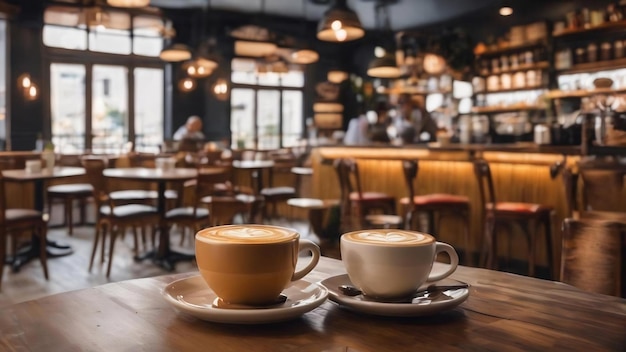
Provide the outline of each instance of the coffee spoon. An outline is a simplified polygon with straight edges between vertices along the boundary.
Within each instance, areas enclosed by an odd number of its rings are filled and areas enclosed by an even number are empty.
[[[401,302],[410,301],[414,298],[421,296],[427,293],[434,293],[441,292],[449,290],[454,290],[466,288],[470,286],[467,284],[460,284],[456,285],[431,285],[424,289],[416,291],[409,297],[400,298],[396,301]],[[353,297],[354,296],[362,295],[367,298],[360,289],[353,286],[344,284],[338,287],[342,294]],[[377,300],[376,298],[372,298],[373,300]]]

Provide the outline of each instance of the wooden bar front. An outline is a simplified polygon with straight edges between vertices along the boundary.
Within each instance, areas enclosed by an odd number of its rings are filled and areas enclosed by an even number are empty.
[[[557,162],[564,162],[572,167],[579,159],[579,150],[575,147],[539,147],[531,145],[491,147],[467,145],[443,148],[420,146],[398,147],[320,147],[313,149],[311,157],[314,169],[313,182],[313,196],[319,198],[339,198],[340,193],[339,186],[332,164],[333,159],[349,157],[358,159],[363,190],[387,192],[399,199],[408,195],[402,171],[401,160],[419,160],[416,194],[447,193],[469,196],[471,203],[471,218],[470,253],[477,257],[482,248],[482,215],[479,192],[471,161],[477,158],[483,158],[490,162],[494,179],[496,196],[499,201],[531,202],[551,205],[556,209],[552,224],[552,239],[555,247],[554,266],[560,264],[560,225],[569,212],[563,184],[560,177],[551,178],[550,166]],[[499,227],[498,254],[515,259],[526,260],[527,245],[519,229],[513,229],[511,236],[501,235],[506,229]],[[443,223],[438,239],[449,243],[465,252],[460,222],[449,221]],[[544,240],[538,240],[537,263],[547,267]]]

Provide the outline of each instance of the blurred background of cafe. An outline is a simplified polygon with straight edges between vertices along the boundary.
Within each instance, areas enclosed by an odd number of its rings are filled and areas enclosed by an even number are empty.
[[[365,37],[357,40],[331,38],[327,41],[316,39],[318,23],[333,1],[271,1],[238,2],[213,0],[181,1],[154,0],[149,7],[131,8],[115,7],[102,0],[30,1],[3,1],[0,41],[1,112],[0,139],[4,150],[40,150],[42,141],[52,141],[58,153],[120,153],[125,142],[133,142],[133,151],[157,153],[189,115],[201,115],[206,139],[232,148],[273,149],[332,140],[333,132],[346,130],[350,118],[358,116],[357,103],[372,111],[376,102],[394,103],[398,92],[411,93],[435,119],[440,130],[451,136],[453,141],[484,143],[532,141],[546,129],[552,144],[579,144],[574,112],[594,106],[594,79],[611,78],[604,94],[620,93],[625,86],[622,7],[612,1],[511,1],[512,15],[499,15],[500,1],[483,0],[476,2],[452,1],[448,4],[387,0],[349,2],[358,9]],[[389,57],[394,61],[389,72],[384,65]]]
[[[149,6],[133,7],[141,0],[0,0],[0,147],[0,159],[17,159],[12,168],[24,168],[23,159],[38,159],[42,150],[53,149],[59,164],[79,166],[81,155],[106,155],[110,167],[153,166],[159,157],[177,157],[179,167],[233,166],[230,183],[247,189],[249,221],[269,221],[279,216],[309,221],[312,234],[332,237],[351,226],[403,226],[405,208],[426,206],[412,201],[414,195],[452,195],[431,206],[465,216],[445,223],[432,217],[417,218],[458,249],[465,264],[490,266],[522,264],[524,274],[559,279],[562,260],[563,222],[577,211],[612,211],[624,220],[623,171],[617,163],[591,176],[585,174],[587,157],[618,159],[625,155],[626,94],[626,5],[612,0],[539,1],[523,0],[343,0],[151,0]],[[374,204],[402,217],[367,217],[359,212],[372,204],[347,196],[353,189],[342,182],[340,170],[345,159],[356,159],[363,193],[376,192],[388,201]],[[523,226],[498,228],[497,233],[509,233],[496,244],[484,224],[499,218],[476,179],[485,170],[477,159],[490,163],[494,185],[485,188],[509,204],[503,217]],[[432,118],[436,130],[406,140],[394,122],[402,115],[399,101],[408,95],[423,116]],[[344,139],[353,120],[362,116],[366,125],[382,128],[382,141],[372,139],[369,131],[355,146]],[[202,120],[202,140],[174,140],[174,134],[193,115]],[[30,205],[30,199],[14,197],[32,186],[25,184],[8,188],[9,204]],[[275,164],[233,164],[237,160],[272,159]],[[403,161],[419,161],[412,176]],[[121,190],[131,183],[119,181],[115,186]],[[590,194],[583,181],[596,187]]]

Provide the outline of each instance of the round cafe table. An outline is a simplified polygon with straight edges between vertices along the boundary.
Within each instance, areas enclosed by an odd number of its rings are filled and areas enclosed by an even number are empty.
[[[249,170],[253,173],[256,173],[256,184],[251,184],[255,189],[255,194],[258,195],[263,188],[263,170],[267,169],[271,169],[274,165],[274,161],[270,160],[235,160],[233,163],[233,167],[237,169]]]
[[[44,212],[44,197],[45,189],[44,185],[46,180],[85,175],[85,169],[81,167],[55,167],[51,169],[45,168],[38,172],[30,172],[23,169],[3,170],[2,175],[5,181],[17,182],[21,183],[32,182],[34,186],[33,196],[34,208],[39,211]],[[19,271],[22,265],[34,258],[38,258],[39,254],[39,240],[34,240],[28,247],[21,250],[17,253],[9,260],[14,272]],[[49,258],[52,258],[71,254],[72,250],[70,246],[51,241],[47,241],[47,252]]]
[[[167,270],[173,270],[176,262],[183,260],[193,260],[195,255],[173,251],[170,247],[169,232],[165,219],[166,209],[166,196],[165,198],[166,184],[169,182],[183,182],[197,177],[198,173],[196,169],[188,168],[175,168],[170,170],[166,170],[147,168],[115,168],[103,170],[103,175],[107,178],[149,182],[157,184],[157,208],[160,215],[159,234],[159,244],[157,250],[149,252],[135,259],[140,260],[149,258],[162,267]]]

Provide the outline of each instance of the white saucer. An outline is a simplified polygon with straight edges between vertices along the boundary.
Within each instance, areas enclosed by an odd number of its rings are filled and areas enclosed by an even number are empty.
[[[469,295],[469,288],[463,288],[441,291],[434,294],[428,293],[415,299],[411,302],[403,303],[393,303],[379,302],[365,299],[362,295],[352,296],[348,296],[342,293],[339,289],[339,285],[352,285],[348,275],[344,274],[328,278],[320,283],[328,289],[330,300],[355,311],[369,314],[385,316],[401,316],[410,317],[431,315],[454,308],[466,300]],[[437,285],[456,285],[465,284],[459,281],[448,278],[437,282]]]
[[[282,293],[288,299],[283,303],[272,307],[254,308],[218,308],[214,304],[217,298],[216,294],[211,290],[200,275],[177,280],[169,284],[164,288],[162,293],[164,297],[175,309],[203,320],[222,323],[245,324],[256,324],[283,321],[296,318],[305,313],[312,310],[320,305],[326,300],[328,293],[326,288],[318,284],[300,280],[291,283]]]

